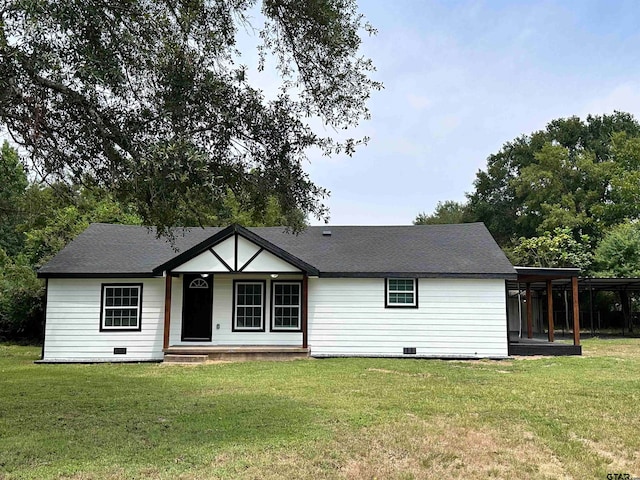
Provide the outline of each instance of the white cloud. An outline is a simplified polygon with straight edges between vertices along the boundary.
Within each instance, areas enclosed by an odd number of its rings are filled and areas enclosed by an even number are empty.
[[[423,110],[429,108],[433,103],[429,97],[423,95],[409,94],[407,96],[407,100],[409,104],[413,109],[418,110]]]
[[[640,114],[640,82],[623,82],[607,92],[603,92],[603,95],[595,98],[587,102],[581,112],[579,112],[580,116],[584,117],[588,114],[611,114],[614,110],[632,113],[638,118]]]

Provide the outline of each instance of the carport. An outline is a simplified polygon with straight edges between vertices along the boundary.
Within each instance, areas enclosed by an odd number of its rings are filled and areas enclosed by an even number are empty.
[[[507,311],[509,334],[509,355],[581,355],[580,341],[579,308],[579,279],[580,269],[574,268],[515,267],[517,275],[516,281],[507,281]],[[570,309],[565,293],[565,304],[567,323],[571,312],[572,321],[571,328],[573,340],[573,345],[563,342],[555,343],[554,297],[553,292],[559,290],[570,293],[571,299]],[[542,337],[544,326],[541,321],[535,333],[534,331],[534,315],[535,301],[541,302],[546,296],[546,316],[547,338]],[[537,305],[538,317],[542,318],[543,305]],[[513,329],[515,315],[517,315],[517,330]],[[523,314],[526,321],[526,332],[523,332]],[[514,299],[517,305],[515,312],[513,307]]]
[[[632,315],[630,294],[640,293],[640,278],[579,278],[579,290],[584,294],[589,294],[588,311],[588,325],[591,332],[593,334],[600,330],[600,322],[599,317],[595,319],[594,304],[594,294],[605,291],[617,293],[620,295],[622,312],[624,317],[621,334],[625,335],[625,326],[628,325]],[[586,311],[582,311],[582,328],[586,327],[585,315]]]
[[[558,268],[516,267],[517,280],[507,282],[507,295],[510,354],[517,355],[543,354],[548,355],[581,355],[580,331],[586,327],[593,334],[600,330],[600,323],[594,312],[594,296],[597,292],[606,291],[618,293],[623,300],[621,305],[626,324],[631,314],[629,295],[640,292],[640,278],[579,278],[580,270],[576,268]],[[572,343],[556,342],[556,334],[557,330],[562,330],[562,335],[571,334]],[[554,307],[554,298],[559,295],[564,301],[564,308],[558,309]],[[564,322],[557,317],[564,315]],[[580,310],[580,301],[581,295],[583,302]],[[583,296],[588,295],[588,302]]]

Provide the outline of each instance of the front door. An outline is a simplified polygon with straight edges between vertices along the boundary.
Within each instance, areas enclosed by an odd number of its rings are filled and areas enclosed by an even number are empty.
[[[183,278],[183,302],[182,325],[182,341],[211,341],[212,337],[212,322],[213,276],[204,278],[200,275],[185,274]]]

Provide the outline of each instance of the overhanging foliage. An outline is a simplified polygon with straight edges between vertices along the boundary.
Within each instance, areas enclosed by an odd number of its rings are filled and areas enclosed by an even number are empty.
[[[269,194],[276,197],[290,226],[300,229],[300,212],[325,219],[328,211],[321,201],[329,192],[315,185],[301,168],[308,149],[319,148],[326,154],[353,150],[360,140],[350,139],[341,143],[314,133],[307,120],[315,116],[334,129],[350,128],[369,115],[366,104],[372,90],[382,87],[369,76],[373,68],[371,61],[359,55],[360,33],[373,31],[359,14],[353,0],[265,0],[261,8],[266,22],[259,31],[263,61],[272,53],[283,81],[279,95],[270,100],[250,84],[245,67],[238,63],[237,30],[248,25],[247,13],[257,5],[255,0],[200,0],[193,1],[131,0],[126,2],[62,0],[7,0],[0,9],[0,121],[18,144],[28,151],[40,175],[77,183],[88,179],[115,194],[122,202],[134,204],[146,223],[160,226],[160,231],[179,222],[186,211],[198,212],[194,205],[219,205],[228,189],[250,198],[254,205],[261,206]]]

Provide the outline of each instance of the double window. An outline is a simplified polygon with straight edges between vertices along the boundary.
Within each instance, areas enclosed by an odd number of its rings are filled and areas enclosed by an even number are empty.
[[[141,330],[142,284],[102,284],[102,292],[101,319],[100,330],[105,331],[128,330]]]
[[[265,281],[234,281],[234,309],[233,331],[264,331],[265,303]]]
[[[266,282],[258,280],[252,281],[245,281],[235,280],[234,284],[233,331],[265,331],[265,308]],[[301,331],[301,281],[273,281],[271,285],[271,331]]]
[[[386,294],[385,303],[385,307],[403,307],[414,308],[418,306],[418,302],[417,279],[395,278],[387,278],[385,285]]]

